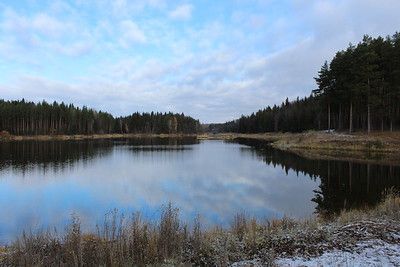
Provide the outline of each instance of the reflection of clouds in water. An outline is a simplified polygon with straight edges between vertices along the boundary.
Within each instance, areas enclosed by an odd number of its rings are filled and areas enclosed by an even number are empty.
[[[181,219],[190,222],[196,214],[201,214],[205,223],[229,224],[236,212],[244,212],[249,215],[261,218],[287,215],[299,217],[308,216],[313,212],[315,205],[310,201],[313,196],[313,190],[319,185],[304,175],[297,176],[292,170],[287,175],[281,168],[268,165],[252,156],[252,150],[248,150],[237,144],[225,144],[219,141],[206,141],[199,145],[194,145],[191,149],[154,151],[142,150],[131,151],[129,146],[116,147],[106,156],[93,159],[90,163],[77,160],[74,165],[59,171],[49,171],[44,173],[38,168],[32,169],[22,177],[13,171],[4,171],[0,173],[0,209],[7,211],[0,221],[0,241],[5,232],[14,234],[11,228],[24,217],[30,221],[23,220],[27,226],[33,221],[39,225],[54,225],[59,227],[68,222],[73,211],[81,217],[84,224],[101,221],[105,213],[116,207],[126,214],[140,209],[148,219],[158,215],[160,206],[170,201],[181,209]]]

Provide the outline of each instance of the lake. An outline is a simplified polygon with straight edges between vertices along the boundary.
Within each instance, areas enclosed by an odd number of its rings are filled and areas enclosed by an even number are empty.
[[[114,209],[127,215],[139,210],[149,221],[158,218],[162,206],[170,202],[180,209],[181,219],[190,223],[199,213],[204,224],[226,226],[230,224],[235,214],[242,212],[249,216],[262,220],[287,216],[295,218],[307,218],[317,213],[331,214],[347,208],[376,204],[381,199],[382,191],[392,188],[400,189],[400,166],[391,165],[363,164],[354,162],[306,159],[294,154],[274,149],[261,142],[245,140],[234,142],[211,140],[199,141],[194,138],[171,139],[163,138],[141,139],[62,141],[27,141],[0,143],[0,243],[7,243],[19,236],[23,230],[32,231],[51,229],[64,230],[74,214],[79,217],[85,230],[94,230],[96,224],[101,224],[105,215]]]

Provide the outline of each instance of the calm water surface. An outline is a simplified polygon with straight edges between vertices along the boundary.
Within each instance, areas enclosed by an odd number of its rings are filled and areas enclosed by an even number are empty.
[[[390,187],[400,188],[400,170],[399,166],[363,164],[339,161],[309,160],[293,154],[272,149],[263,143],[244,141],[229,143],[221,141],[198,141],[194,139],[131,139],[121,140],[29,142],[13,142],[0,144],[0,243],[6,243],[20,235],[23,230],[64,229],[74,214],[80,217],[84,228],[89,230],[104,220],[104,215],[115,208],[126,215],[140,210],[147,219],[158,218],[161,206],[169,202],[180,208],[182,220],[189,222],[199,213],[205,225],[229,225],[234,215],[239,212],[262,219],[275,218],[286,216],[301,218],[312,216],[314,212],[333,213],[342,209],[376,203],[381,197],[381,192]]]

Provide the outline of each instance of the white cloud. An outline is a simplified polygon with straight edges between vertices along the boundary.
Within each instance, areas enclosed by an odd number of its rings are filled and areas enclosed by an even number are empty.
[[[93,44],[87,41],[78,41],[68,45],[64,45],[56,44],[50,47],[56,50],[65,55],[72,56],[80,56],[89,53],[93,48]]]
[[[180,20],[187,20],[191,18],[193,9],[193,6],[189,4],[184,4],[177,7],[169,13],[169,17],[173,19]]]
[[[68,20],[61,20],[54,15],[43,12],[30,15],[25,15],[18,13],[11,9],[5,9],[3,12],[3,19],[0,23],[0,29],[3,31],[0,40],[3,44],[0,53],[8,57],[14,57],[15,60],[29,62],[32,58],[37,57],[41,58],[50,55],[50,51],[65,55],[72,56],[79,56],[90,52],[93,49],[94,37],[83,24],[78,26],[79,22],[72,19]],[[19,54],[25,54],[29,53],[30,57],[23,57]]]
[[[66,32],[70,30],[74,27],[73,26],[69,24],[61,22],[55,18],[49,16],[49,15],[43,13],[39,13],[41,14],[36,15],[30,23],[31,23],[32,29],[36,30],[42,34],[55,36]]]
[[[158,8],[168,8],[167,2],[160,0],[112,1],[96,1],[96,10],[92,10],[99,20],[89,22],[82,19],[91,7],[88,1],[81,1],[78,9],[74,3],[67,7],[60,4],[54,10],[64,10],[58,13],[44,9],[32,14],[17,13],[9,9],[3,10],[0,23],[2,34],[0,38],[0,66],[11,74],[4,74],[0,90],[2,97],[15,99],[23,97],[34,100],[46,99],[70,102],[106,110],[118,115],[126,115],[133,111],[170,110],[187,113],[205,122],[221,122],[239,117],[270,105],[278,104],[287,97],[291,99],[308,95],[315,86],[313,77],[324,60],[329,60],[337,50],[346,48],[349,42],[359,42],[363,34],[378,35],[394,34],[400,24],[400,2],[396,0],[385,0],[380,3],[370,0],[340,0],[336,1],[318,0],[297,0],[289,3],[295,12],[289,17],[284,14],[276,14],[273,18],[263,9],[255,11],[234,7],[235,14],[227,15],[228,21],[212,16],[205,16],[203,21],[192,24],[188,22],[179,27],[170,19],[191,19],[193,8],[190,4],[179,5],[165,17],[166,11]],[[65,62],[57,56],[75,56],[88,55],[91,51],[94,57]],[[120,16],[114,13],[112,3],[123,9]],[[16,61],[24,63],[9,71],[11,65]],[[140,49],[128,49],[138,44]],[[241,6],[248,2],[238,1]]]
[[[130,20],[125,20],[120,23],[120,28],[122,35],[121,44],[124,46],[128,46],[135,43],[142,43],[146,42],[146,37],[142,30],[141,30],[137,24]]]
[[[56,37],[71,31],[74,30],[74,25],[70,23],[63,22],[45,13],[38,13],[31,17],[23,16],[17,13],[10,9],[8,9],[3,13],[4,19],[1,26],[6,32],[13,33],[16,35],[32,35],[38,34],[50,37]]]

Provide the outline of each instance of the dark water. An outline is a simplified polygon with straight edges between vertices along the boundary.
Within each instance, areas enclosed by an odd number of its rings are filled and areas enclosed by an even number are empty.
[[[158,218],[161,205],[171,202],[181,210],[181,218],[189,223],[198,213],[206,224],[229,225],[234,215],[239,212],[262,219],[277,218],[284,216],[303,218],[311,216],[316,212],[331,214],[345,208],[376,204],[380,199],[382,191],[392,187],[400,189],[400,166],[365,164],[338,161],[314,160],[305,159],[293,154],[273,149],[264,144],[242,140],[237,143],[229,143],[221,141],[198,141],[194,139],[132,139],[127,140],[28,142],[0,143],[0,244],[12,240],[24,230],[56,229],[63,230],[73,214],[80,217],[84,227],[92,230],[96,223],[102,223],[105,214],[116,208],[125,214],[140,210],[147,219]]]

